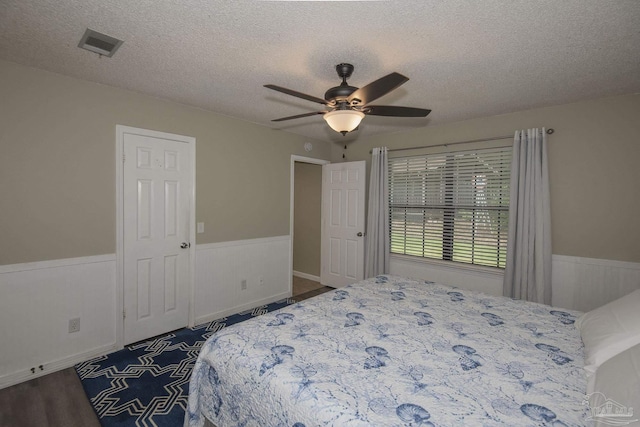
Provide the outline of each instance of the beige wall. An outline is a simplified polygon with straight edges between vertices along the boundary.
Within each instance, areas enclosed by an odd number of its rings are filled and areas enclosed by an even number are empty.
[[[315,276],[320,276],[321,246],[321,211],[322,169],[321,165],[299,162],[295,162],[294,195],[294,226],[293,261],[293,270]]]
[[[198,244],[289,234],[289,169],[291,153],[342,162],[342,146],[315,141],[311,155],[303,150],[305,138],[171,102],[7,62],[0,60],[0,265],[43,260],[115,253],[115,125],[119,124],[192,136],[197,139],[197,221],[205,223],[205,233],[198,235]],[[369,150],[375,146],[386,145],[392,148],[449,142],[510,134],[517,129],[546,126],[555,128],[556,133],[549,138],[553,241],[553,254],[640,262],[640,191],[640,95],[629,95],[525,111],[373,137],[350,143],[346,160],[370,160]]]
[[[378,146],[396,148],[461,141],[513,134],[515,130],[537,127],[555,128],[555,133],[549,137],[549,152],[553,254],[634,262],[640,262],[640,131],[640,94],[607,98],[583,102],[530,110],[436,126],[430,126],[406,132],[372,137],[349,144],[346,160],[370,160],[369,149]],[[342,161],[342,147],[333,146],[332,161]]]
[[[172,102],[102,85],[91,83],[0,60],[0,265],[34,261],[115,253],[115,125],[119,124],[196,137],[196,145],[196,221],[205,223],[205,233],[197,235],[197,244],[285,235],[289,235],[289,175],[291,154],[328,159],[330,155],[329,143],[314,141],[312,153],[305,152],[303,146],[308,139]]]

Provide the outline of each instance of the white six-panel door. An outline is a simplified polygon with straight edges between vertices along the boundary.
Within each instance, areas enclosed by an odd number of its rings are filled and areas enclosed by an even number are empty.
[[[124,252],[123,266],[124,276],[124,345],[187,326],[189,321],[189,288],[188,283],[189,269],[190,201],[191,175],[188,143],[179,141],[125,132],[123,140],[124,159],[123,176],[123,192],[124,212],[123,216]]]
[[[365,161],[358,161],[323,165],[322,207],[321,270],[321,283],[327,286],[342,287],[358,281],[364,279],[365,187]]]

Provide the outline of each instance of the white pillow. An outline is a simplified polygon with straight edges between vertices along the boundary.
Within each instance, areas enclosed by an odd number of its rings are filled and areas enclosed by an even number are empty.
[[[637,426],[640,415],[640,345],[636,345],[604,362],[590,379],[586,399],[589,406],[591,418],[596,422],[596,426],[615,425],[626,425],[630,422]],[[621,411],[625,410],[621,406],[627,409],[623,415],[619,413],[610,417],[612,411],[606,408],[608,400],[612,402],[608,405],[612,409],[617,408]]]
[[[640,343],[640,289],[625,296],[584,314],[577,319],[576,325],[580,331],[585,351],[585,370],[589,373],[594,373],[598,367],[607,360],[622,352]]]

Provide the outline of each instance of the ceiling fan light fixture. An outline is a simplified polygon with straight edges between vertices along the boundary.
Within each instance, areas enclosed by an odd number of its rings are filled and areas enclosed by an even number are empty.
[[[365,115],[395,117],[426,117],[432,110],[409,107],[374,105],[370,105],[371,102],[387,94],[409,80],[409,78],[396,72],[391,73],[376,80],[360,88],[349,86],[346,81],[353,71],[353,64],[342,63],[336,66],[336,70],[342,81],[341,85],[328,89],[323,99],[279,86],[271,84],[264,85],[264,87],[289,95],[324,105],[329,111],[319,111],[304,113],[272,120],[272,122],[276,122],[313,116],[321,114],[332,129],[344,136],[357,128]]]
[[[359,111],[351,110],[334,110],[323,115],[323,117],[331,128],[337,132],[341,133],[344,135],[358,127],[365,114]]]

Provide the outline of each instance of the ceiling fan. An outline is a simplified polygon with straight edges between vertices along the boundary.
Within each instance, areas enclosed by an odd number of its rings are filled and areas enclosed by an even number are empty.
[[[267,88],[293,96],[324,105],[328,110],[305,113],[271,120],[277,122],[317,115],[322,115],[332,129],[345,135],[358,127],[362,119],[366,115],[401,117],[426,117],[432,110],[418,108],[395,106],[368,105],[373,101],[392,91],[410,79],[398,73],[394,72],[372,82],[361,88],[350,86],[346,80],[353,74],[354,66],[347,63],[336,64],[336,70],[342,82],[339,86],[333,87],[326,91],[323,99],[272,84],[263,85]]]

